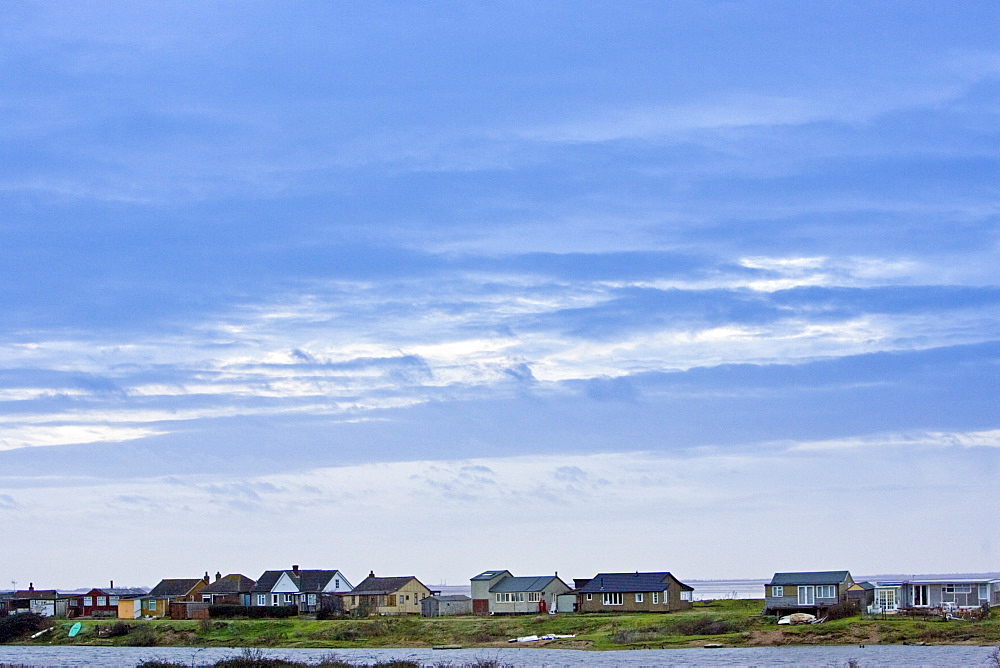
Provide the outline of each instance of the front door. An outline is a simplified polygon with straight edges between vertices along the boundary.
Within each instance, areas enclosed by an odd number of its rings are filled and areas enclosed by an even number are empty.
[[[912,606],[929,606],[929,585],[913,585]]]
[[[879,609],[886,612],[896,611],[898,607],[897,600],[897,590],[894,588],[889,588],[885,589],[880,589],[876,590],[876,595],[875,602]]]
[[[811,606],[815,604],[815,586],[798,586],[798,605],[803,606]]]

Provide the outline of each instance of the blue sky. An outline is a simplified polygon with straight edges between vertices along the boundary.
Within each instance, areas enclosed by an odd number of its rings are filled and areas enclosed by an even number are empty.
[[[338,568],[360,580],[369,570],[455,583],[491,568],[579,577],[610,570],[672,570],[679,578],[764,577],[777,570],[849,569],[856,573],[1000,571],[1000,409],[1000,246],[998,242],[1000,7],[994,2],[776,2],[206,3],[82,2],[4,3],[0,11],[0,522],[19,547],[5,555],[0,578],[57,587],[154,583],[162,578],[289,567]]]

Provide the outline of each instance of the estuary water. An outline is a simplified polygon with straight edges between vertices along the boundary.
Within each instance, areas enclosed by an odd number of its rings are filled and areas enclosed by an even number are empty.
[[[967,646],[850,646],[635,650],[596,652],[531,648],[470,649],[464,650],[398,649],[281,649],[265,650],[266,656],[313,662],[332,655],[342,660],[368,665],[393,659],[414,661],[429,668],[445,666],[457,667],[467,662],[486,659],[496,660],[503,665],[519,668],[606,667],[651,668],[661,666],[721,666],[740,667],[797,666],[842,668],[849,665],[871,667],[924,666],[928,667],[991,666],[990,655],[994,648]],[[0,664],[19,664],[37,667],[103,666],[110,668],[132,668],[139,662],[155,659],[180,663],[189,666],[203,666],[224,658],[241,655],[240,649],[176,647],[138,648],[132,647],[0,646]]]

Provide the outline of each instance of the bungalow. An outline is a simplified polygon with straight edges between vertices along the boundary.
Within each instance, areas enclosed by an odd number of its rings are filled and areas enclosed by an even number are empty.
[[[157,618],[169,616],[170,603],[177,602],[200,600],[197,597],[199,593],[209,582],[208,574],[201,578],[185,579],[163,579],[146,595],[141,597],[140,615]]]
[[[29,583],[29,588],[26,590],[20,590],[12,592],[7,602],[7,610],[9,614],[14,614],[26,612],[36,612],[33,608],[37,607],[37,603],[32,602],[48,599],[52,599],[58,596],[56,590],[37,590],[33,587],[33,583]]]
[[[872,612],[894,613],[901,610],[907,611],[914,610],[940,611],[1000,606],[1000,578],[985,575],[980,577],[966,578],[958,578],[946,576],[934,576],[895,581],[876,581],[874,602],[868,609]]]
[[[145,596],[147,591],[141,588],[115,588],[112,580],[110,588],[95,588],[81,595],[77,595],[70,599],[68,615],[72,617],[88,616],[93,617],[117,617],[119,600],[123,598],[133,598]]]
[[[671,612],[693,608],[693,587],[681,582],[669,572],[636,572],[632,573],[600,573],[577,590],[577,610],[581,612]]]
[[[784,615],[796,612],[805,612],[820,616],[824,610],[848,600],[848,590],[855,584],[849,571],[843,571],[800,572],[775,573],[770,581],[765,587],[765,607],[764,614]]]
[[[421,601],[432,594],[431,590],[424,585],[414,576],[376,577],[372,571],[366,579],[344,596],[344,611],[349,612],[356,611],[360,614],[389,615],[421,614]]]
[[[295,606],[300,613],[312,613],[331,603],[337,595],[351,591],[352,586],[339,570],[301,570],[298,565],[293,565],[291,570],[273,571],[265,571],[250,590],[250,606]]]
[[[250,606],[251,593],[256,584],[255,581],[241,574],[229,574],[223,577],[218,571],[215,577],[215,581],[200,590],[199,595],[202,601],[214,605],[235,605]]]

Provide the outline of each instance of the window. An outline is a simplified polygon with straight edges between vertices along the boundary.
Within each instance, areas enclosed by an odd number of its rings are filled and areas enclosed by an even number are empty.
[[[653,592],[652,595],[652,603],[654,604],[658,604],[659,602],[659,592]]]
[[[396,606],[396,595],[389,595],[385,598],[387,599],[386,604],[387,606],[392,607]]]
[[[587,594],[586,595],[586,600],[588,601],[592,601],[593,599],[593,594],[589,593]]]
[[[978,588],[978,597],[981,602],[989,602],[989,584],[980,584]]]
[[[87,596],[85,596],[83,600],[84,601],[83,605],[88,607],[93,605],[93,597]]]
[[[783,586],[772,586],[772,597],[784,597]]]
[[[335,586],[333,587],[337,590],[341,589],[340,588],[340,582],[339,578],[334,580]]]
[[[279,595],[277,594],[272,594],[271,599],[271,605],[274,606],[278,606],[279,604]]]
[[[107,606],[107,597],[103,596],[99,596],[98,598],[97,596],[97,606]]]
[[[688,601],[688,602],[692,601],[692,591],[682,590],[680,593],[680,600],[683,601]],[[667,603],[667,594],[668,593],[664,592],[664,603]]]
[[[921,607],[929,605],[929,589],[928,585],[913,585],[912,597],[914,606],[919,606]]]
[[[154,598],[153,600],[149,600],[148,605],[148,609],[151,611],[156,611],[157,609],[157,602]]]
[[[496,596],[496,602],[498,603],[502,602],[501,599],[502,595],[499,593],[498,593],[494,596]]]
[[[942,584],[942,603],[953,603],[956,605],[964,607],[965,606],[975,605],[975,603],[970,603],[972,589],[972,585]]]
[[[836,587],[833,585],[820,585],[816,587],[816,598],[836,598]]]
[[[623,605],[623,597],[622,593],[603,593],[603,605]]]
[[[202,597],[202,601],[205,602],[210,603],[212,598],[210,594],[208,595],[204,595],[203,593]]]
[[[264,594],[258,594],[257,597],[257,604],[258,606],[262,606],[266,605],[266,595]]]
[[[316,594],[308,594],[307,599],[307,604],[310,605],[315,605],[317,601],[317,597]]]
[[[638,603],[642,603],[643,601],[643,593],[636,593],[635,596],[635,602]]]
[[[117,596],[110,596],[109,599],[109,605],[117,605],[119,601],[119,597]]]
[[[541,599],[541,592],[528,592],[528,602],[539,602]]]
[[[798,586],[797,589],[798,598],[797,605],[810,606],[815,604],[815,586]]]
[[[283,604],[288,605],[292,603],[292,595],[290,594],[284,594],[283,597]]]

